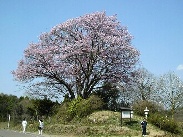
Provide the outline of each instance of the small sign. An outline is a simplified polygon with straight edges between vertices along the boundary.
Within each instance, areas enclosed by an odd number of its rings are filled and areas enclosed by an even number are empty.
[[[133,113],[132,115],[131,111],[122,111],[122,118],[133,118]]]
[[[122,120],[123,118],[127,118],[130,119],[130,124],[131,122],[132,117],[133,119],[133,112],[132,108],[121,107],[121,128],[122,126]]]

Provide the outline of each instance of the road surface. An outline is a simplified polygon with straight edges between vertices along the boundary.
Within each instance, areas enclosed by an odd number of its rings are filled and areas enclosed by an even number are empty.
[[[10,130],[1,130],[0,128],[0,137],[48,137],[43,135],[41,136],[42,135],[38,135],[28,132],[25,134],[21,132]]]

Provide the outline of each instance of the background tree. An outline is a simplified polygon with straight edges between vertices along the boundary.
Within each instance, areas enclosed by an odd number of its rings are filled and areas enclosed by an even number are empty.
[[[5,94],[0,94],[0,121],[5,121],[7,117],[7,114],[11,112],[8,110],[8,104],[7,99],[8,101],[8,96],[4,95]]]
[[[165,106],[166,109],[171,109],[171,114],[173,119],[175,111],[175,110],[183,104],[183,83],[179,77],[173,72],[170,72],[165,74],[160,77],[159,88],[159,93],[161,96],[161,101],[162,99],[161,103]]]
[[[140,68],[138,71],[138,77],[134,77],[134,78],[133,82],[129,84],[119,83],[118,82],[117,86],[120,91],[122,91],[122,96],[121,96],[125,103],[126,102],[127,102],[131,104],[134,102],[145,101],[151,101],[155,102],[159,101],[159,95],[156,93],[157,85],[158,78],[156,77],[146,69],[144,68]]]
[[[22,114],[19,114],[20,117],[21,115],[21,119],[25,118],[26,116],[26,118],[31,117],[31,119],[33,115],[32,114],[31,112],[30,114],[30,108],[33,108],[33,99],[32,99],[28,97],[23,97],[23,96],[19,98],[18,106],[19,104],[20,108],[18,109],[22,110]]]
[[[24,58],[19,62],[17,70],[13,72],[15,79],[22,82],[27,82],[31,83],[29,93],[43,95],[56,96],[68,94],[71,99],[75,98],[76,96],[80,96],[83,98],[88,98],[91,94],[94,88],[101,86],[104,81],[113,82],[120,81],[126,83],[130,82],[135,75],[136,75],[135,70],[136,65],[139,59],[139,53],[131,44],[132,37],[129,33],[126,27],[121,26],[116,16],[106,16],[105,12],[97,12],[95,13],[89,14],[73,19],[67,21],[52,28],[50,32],[42,34],[38,43],[31,43],[28,48],[24,52]]]
[[[14,121],[15,119],[19,119],[23,113],[22,107],[19,103],[19,98],[13,95],[0,94],[0,121],[6,121],[8,117],[6,117],[10,114],[12,120]]]
[[[159,102],[160,100],[159,94],[157,93],[158,83],[158,77],[157,77],[146,69],[145,68],[141,68],[140,70],[139,68],[139,72],[140,76],[136,80],[135,86],[133,86],[134,90],[134,94],[136,94],[135,96],[138,102],[140,100],[142,101],[146,101]]]
[[[103,87],[99,90],[95,91],[94,94],[101,98],[104,104],[103,107],[104,108],[102,109],[115,111],[119,110],[120,104],[119,98],[120,96],[120,91],[115,87],[117,86],[110,84],[112,83],[104,83]]]
[[[37,111],[39,116],[46,116],[47,117],[53,115],[55,111],[56,107],[57,104],[58,106],[58,103],[54,102],[49,99],[45,97],[44,99],[37,99],[33,101],[34,107],[36,111]],[[30,108],[29,110],[31,110]]]

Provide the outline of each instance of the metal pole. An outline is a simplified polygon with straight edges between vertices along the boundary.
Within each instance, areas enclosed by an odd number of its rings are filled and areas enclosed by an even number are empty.
[[[121,112],[121,128],[122,126],[122,110]]]

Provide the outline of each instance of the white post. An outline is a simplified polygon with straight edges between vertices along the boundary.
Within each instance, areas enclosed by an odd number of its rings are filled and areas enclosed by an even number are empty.
[[[8,114],[8,128],[9,130],[9,125],[10,121],[11,117],[10,119],[10,114]]]

